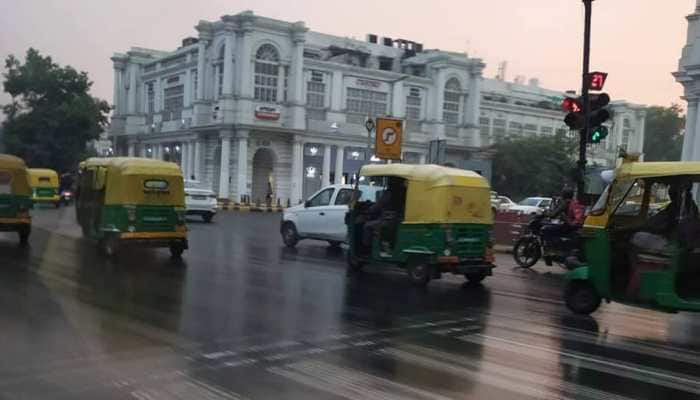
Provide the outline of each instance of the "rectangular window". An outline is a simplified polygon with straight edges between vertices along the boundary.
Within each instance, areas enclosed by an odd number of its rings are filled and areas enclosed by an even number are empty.
[[[537,125],[531,124],[525,124],[524,127],[525,130],[530,131],[537,131]]]
[[[518,122],[510,122],[509,125],[509,129],[516,130],[522,130],[522,124]]]
[[[406,120],[421,120],[422,114],[421,112],[422,108],[422,103],[421,92],[419,88],[413,87],[409,89],[409,93],[406,99]]]
[[[223,89],[223,83],[224,73],[223,71],[224,67],[223,63],[219,63],[221,64],[214,65],[214,70],[215,82],[216,89],[215,91],[217,100],[222,95]]]
[[[630,129],[624,129],[623,131],[621,145],[623,149],[627,150],[629,145],[630,138],[632,134],[632,130]]]
[[[553,128],[551,127],[541,127],[540,130],[541,133],[544,134],[552,134],[553,132]]]
[[[504,119],[494,119],[493,122],[493,126],[496,127],[505,127],[506,125],[506,120]]]
[[[490,119],[487,117],[480,117],[479,120],[479,124],[483,126],[484,125],[488,126],[489,124],[490,126]]]
[[[145,84],[146,92],[146,110],[145,110],[147,114],[153,114],[155,111],[155,81],[150,81]]]
[[[169,88],[165,88],[163,92],[163,120],[175,120],[180,118],[184,103],[184,85],[177,85]]]
[[[289,68],[287,67],[283,67],[284,69],[284,86],[283,101],[285,101],[285,103],[288,99],[288,88],[289,72]]]
[[[347,88],[346,110],[350,113],[358,113],[364,115],[376,116],[381,115],[385,115],[387,111],[388,101],[388,94],[384,92],[381,92],[364,89],[351,88]]]
[[[186,57],[187,56],[184,55],[177,57],[166,60],[161,62],[161,68],[163,69],[171,67],[176,65],[181,64],[186,62]]]
[[[324,108],[325,104],[325,84],[317,82],[311,81],[307,83],[307,107],[314,108]]]
[[[278,76],[280,65],[258,61],[255,64],[255,75],[254,79],[255,87],[254,94],[255,100],[265,102],[277,102],[277,94]]]
[[[379,57],[379,68],[380,70],[391,71],[393,68],[393,59],[388,57]]]

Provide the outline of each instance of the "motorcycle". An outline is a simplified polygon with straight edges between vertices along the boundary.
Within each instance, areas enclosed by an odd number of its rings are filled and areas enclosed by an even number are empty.
[[[60,202],[64,204],[64,205],[68,205],[73,201],[74,195],[72,191],[68,190],[62,190],[60,194]]]
[[[519,266],[523,268],[530,268],[538,262],[542,257],[547,266],[552,266],[554,262],[566,268],[577,263],[580,248],[579,239],[577,232],[572,232],[552,240],[547,240],[542,237],[542,228],[545,226],[555,224],[555,220],[551,220],[543,215],[537,215],[528,224],[527,229],[515,243],[513,249],[513,255],[514,259]]]

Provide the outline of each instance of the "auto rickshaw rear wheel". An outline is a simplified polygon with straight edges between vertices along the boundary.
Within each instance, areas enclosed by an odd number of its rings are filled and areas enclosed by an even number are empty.
[[[184,245],[178,244],[171,244],[170,247],[170,251],[172,258],[176,259],[180,259],[185,249]]]
[[[28,241],[31,231],[28,227],[19,231],[18,230],[19,242],[21,246],[26,246],[28,243]]]
[[[431,266],[427,262],[427,260],[419,259],[413,259],[409,260],[407,268],[408,274],[412,284],[418,287],[425,287],[428,283],[430,279],[431,273]]]
[[[482,272],[477,272],[479,273],[466,273],[465,276],[469,283],[473,284],[477,284],[481,282],[485,279],[487,275],[486,274]]]
[[[582,280],[575,280],[568,283],[565,292],[565,302],[568,308],[575,313],[587,315],[592,313],[597,310],[601,303],[601,298],[594,286],[590,282]]]

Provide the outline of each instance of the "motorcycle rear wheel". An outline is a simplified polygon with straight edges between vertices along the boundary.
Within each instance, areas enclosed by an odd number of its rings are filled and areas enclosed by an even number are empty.
[[[517,240],[513,249],[513,256],[516,263],[523,268],[530,268],[538,262],[542,255],[542,250],[539,241],[534,237],[523,237]]]

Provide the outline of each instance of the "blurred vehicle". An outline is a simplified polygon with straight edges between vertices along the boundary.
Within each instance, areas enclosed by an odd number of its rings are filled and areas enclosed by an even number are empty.
[[[31,218],[29,213],[32,203],[31,198],[32,192],[29,182],[28,171],[23,160],[15,156],[0,154],[0,232],[17,232],[19,236],[20,244],[26,245],[31,231]]]
[[[585,260],[566,275],[567,285],[563,296],[567,307],[576,314],[590,314],[600,306],[602,300],[611,301],[668,312],[689,311],[700,312],[700,239],[700,216],[693,188],[700,183],[700,162],[638,162],[638,156],[622,153],[623,161],[615,171],[615,178],[604,191],[585,220],[582,237]]]
[[[492,275],[494,261],[490,233],[493,226],[493,217],[490,207],[489,195],[490,189],[488,181],[480,175],[472,171],[431,165],[387,164],[383,165],[364,165],[360,171],[361,177],[371,178],[381,184],[383,190],[375,201],[354,201],[346,219],[349,241],[348,264],[351,271],[360,271],[365,264],[373,264],[384,267],[395,266],[405,270],[412,284],[425,287],[431,279],[440,279],[443,273],[462,274],[470,283],[475,284]]]
[[[179,166],[174,163],[142,158],[91,158],[80,164],[81,171],[76,202],[76,215],[84,236],[98,240],[99,247],[109,256],[114,256],[123,246],[158,247],[169,247],[171,254],[174,258],[179,258],[188,246],[185,219],[184,181]]]
[[[512,212],[517,212],[521,214],[534,215],[538,215],[543,213],[543,212],[551,207],[553,199],[548,197],[529,197],[512,206],[508,210]]]
[[[526,231],[518,238],[513,247],[513,255],[514,259],[519,266],[523,268],[529,268],[536,264],[539,259],[543,258],[547,266],[551,266],[554,261],[564,267],[567,267],[567,259],[572,256],[577,256],[577,251],[580,245],[578,239],[579,235],[575,232],[571,232],[565,235],[547,240],[542,234],[542,228],[551,224],[559,224],[563,221],[552,220],[542,215],[535,215],[533,219],[528,223]]]
[[[74,198],[74,194],[73,190],[65,189],[60,192],[60,203],[67,205],[71,204]]]
[[[497,209],[503,211],[511,209],[513,206],[518,205],[509,198],[505,196],[498,196],[498,198]]]
[[[30,185],[32,189],[32,201],[36,204],[53,204],[56,208],[60,207],[61,201],[59,193],[59,185],[60,187],[59,177],[56,171],[50,169],[28,168]]]
[[[348,206],[352,200],[356,189],[351,185],[337,185],[326,186],[314,194],[303,204],[287,208],[283,213],[280,232],[286,246],[293,247],[302,239],[311,239],[327,241],[332,246],[338,246],[342,243],[347,241],[347,228],[345,224],[345,216],[348,210]],[[374,201],[377,193],[382,187],[362,185],[358,187],[359,197],[362,201],[369,200]]]
[[[201,217],[204,222],[210,223],[217,212],[218,208],[218,203],[216,194],[212,190],[204,188],[198,188],[190,183],[186,183],[185,190],[185,199],[186,215],[197,215]]]

